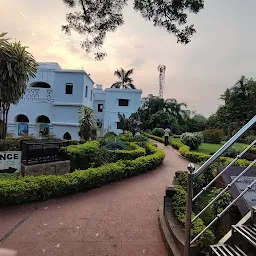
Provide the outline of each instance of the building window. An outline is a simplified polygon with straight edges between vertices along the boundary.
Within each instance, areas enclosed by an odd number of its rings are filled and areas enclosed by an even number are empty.
[[[72,139],[70,133],[66,132],[63,137],[64,140],[71,140]]]
[[[31,87],[38,88],[51,88],[51,87],[48,83],[42,82],[35,82],[37,83],[33,83],[31,86]]]
[[[25,115],[21,115],[23,114],[19,115],[16,117],[16,122],[27,123],[29,123],[29,120],[27,116]]]
[[[88,95],[88,86],[86,86],[85,92],[85,96],[87,99]]]
[[[42,115],[40,116],[36,119],[37,124],[38,123],[50,123],[50,119],[46,116]]]
[[[121,124],[121,122],[117,122],[117,129],[122,129]]]
[[[103,112],[103,104],[98,104],[98,112]]]
[[[73,84],[71,83],[67,83],[66,86],[66,94],[73,94]]]
[[[102,128],[102,121],[98,119],[97,120],[97,126],[98,128]]]
[[[94,90],[91,90],[90,101],[92,101],[93,91]]]
[[[129,100],[127,99],[119,99],[119,106],[128,106],[129,104]]]

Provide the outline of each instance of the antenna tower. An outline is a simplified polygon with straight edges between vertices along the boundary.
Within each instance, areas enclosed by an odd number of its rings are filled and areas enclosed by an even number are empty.
[[[164,65],[160,65],[158,66],[159,76],[159,97],[162,98],[163,98],[163,90],[165,82],[165,76],[166,66]]]

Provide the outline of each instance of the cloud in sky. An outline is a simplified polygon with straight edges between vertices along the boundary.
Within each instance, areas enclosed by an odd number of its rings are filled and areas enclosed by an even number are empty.
[[[115,32],[108,35],[104,47],[108,55],[104,61],[96,62],[80,48],[82,37],[74,32],[70,37],[61,31],[61,25],[66,24],[65,17],[70,10],[63,4],[62,0],[56,1],[47,0],[43,1],[19,0],[0,0],[0,8],[2,12],[0,18],[1,29],[8,32],[8,36],[16,39],[27,45],[38,61],[58,62],[64,68],[84,68],[91,76],[96,83],[101,83],[105,87],[109,87],[116,80],[113,74],[116,69],[121,67],[125,69],[134,68],[134,81],[138,88],[143,89],[144,96],[150,93],[158,94],[158,75],[157,66],[164,63],[167,67],[164,94],[165,98],[173,98],[187,103],[189,108],[203,114],[208,115],[214,112],[220,103],[219,96],[226,88],[232,86],[242,73],[248,77],[256,77],[256,36],[253,30],[256,19],[254,12],[256,8],[256,0],[243,1],[239,0],[205,0],[205,9],[198,14],[189,16],[189,21],[193,22],[197,30],[197,34],[192,38],[192,42],[186,46],[176,44],[176,38],[163,30],[142,19],[140,14],[133,11],[131,2],[124,12],[125,24]]]

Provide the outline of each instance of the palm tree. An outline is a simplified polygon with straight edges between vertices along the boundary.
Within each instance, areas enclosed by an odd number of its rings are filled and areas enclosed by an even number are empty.
[[[4,139],[6,135],[7,129],[8,114],[9,110],[11,104],[16,104],[24,94],[26,89],[27,83],[30,77],[35,77],[37,69],[37,64],[32,55],[27,51],[26,52],[26,47],[22,46],[20,42],[9,42],[3,37],[7,34],[3,32],[0,36],[0,119],[2,120],[3,124],[2,128],[0,132],[0,138]]]
[[[116,70],[114,73],[114,75],[118,77],[120,81],[114,83],[111,87],[112,88],[117,88],[132,89],[136,89],[134,85],[133,84],[133,79],[129,76],[133,74],[133,69],[126,71],[122,68],[120,70]]]
[[[178,103],[176,99],[172,98],[174,99],[167,99],[164,103],[164,111],[168,112],[179,120],[181,120],[186,117],[186,111],[183,109],[181,108],[185,107],[186,108],[187,106],[184,102]]]
[[[80,130],[79,135],[81,139],[86,141],[90,139],[91,138],[93,134],[93,130],[95,125],[95,117],[92,108],[86,106],[82,106],[79,110],[79,124]]]

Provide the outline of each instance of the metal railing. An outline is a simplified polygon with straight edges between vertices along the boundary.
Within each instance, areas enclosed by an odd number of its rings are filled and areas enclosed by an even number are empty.
[[[201,196],[214,182],[243,156],[252,146],[256,144],[256,139],[234,159],[232,160],[230,164],[226,167],[210,182],[200,191],[197,195],[193,196],[193,181],[202,173],[213,163],[231,146],[256,122],[256,115],[241,129],[227,142],[213,155],[200,167],[195,172],[195,167],[192,163],[188,165],[188,178],[187,197],[186,214],[185,237],[185,241],[184,256],[190,256],[190,251],[191,245],[195,243],[202,234],[207,230],[220,218],[246,193],[256,184],[256,179],[242,192],[220,213],[195,237],[191,241],[191,226],[194,221],[207,209],[241,177],[256,163],[256,159],[250,163],[251,164],[247,167],[234,179],[211,201],[192,219],[192,206],[193,202]]]

